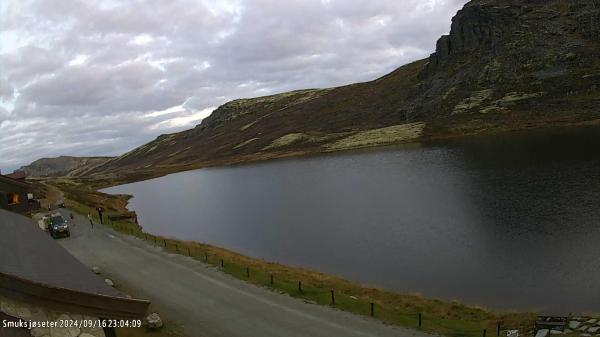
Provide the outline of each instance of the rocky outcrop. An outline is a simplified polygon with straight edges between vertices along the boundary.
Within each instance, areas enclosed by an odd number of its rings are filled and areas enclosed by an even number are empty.
[[[510,35],[518,20],[518,15],[517,11],[521,10],[520,6],[497,6],[493,4],[489,4],[469,3],[452,19],[451,31],[449,35],[442,36],[437,42],[436,47],[436,52],[429,57],[430,67],[429,72],[434,71],[451,59],[453,55],[459,55],[469,53],[483,49],[493,49],[503,45],[503,41]]]

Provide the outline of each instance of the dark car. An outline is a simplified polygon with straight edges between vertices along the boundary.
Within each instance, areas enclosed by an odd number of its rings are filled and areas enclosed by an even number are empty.
[[[56,238],[62,236],[70,237],[70,230],[68,225],[68,221],[60,214],[53,214],[47,221],[48,227],[48,231],[53,238]]]

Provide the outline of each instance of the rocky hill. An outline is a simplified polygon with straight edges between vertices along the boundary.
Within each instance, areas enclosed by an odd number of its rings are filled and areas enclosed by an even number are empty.
[[[600,2],[593,0],[475,0],[466,4],[452,20],[450,34],[438,39],[435,52],[429,58],[406,65],[383,77],[373,81],[334,88],[303,90],[265,97],[235,100],[220,107],[194,129],[175,134],[159,136],[156,140],[96,167],[87,173],[98,175],[116,175],[126,180],[136,180],[171,172],[210,165],[218,165],[295,155],[471,134],[540,127],[597,122],[600,118]]]
[[[84,174],[84,172],[99,165],[104,163],[112,157],[78,157],[62,156],[55,158],[44,158],[37,160],[26,166],[22,167],[16,171],[20,171],[25,172],[28,177],[58,177]]]

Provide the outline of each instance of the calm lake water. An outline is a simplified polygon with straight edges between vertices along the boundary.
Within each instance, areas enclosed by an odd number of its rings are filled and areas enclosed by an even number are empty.
[[[136,210],[146,232],[208,243],[267,260],[319,270],[366,284],[379,286],[400,292],[414,293],[498,309],[537,309],[557,312],[600,311],[600,128],[582,128],[572,130],[533,132],[471,138],[438,145],[409,146],[278,161],[233,167],[204,169],[174,174],[156,179],[110,188],[106,192],[134,194],[129,208]]]

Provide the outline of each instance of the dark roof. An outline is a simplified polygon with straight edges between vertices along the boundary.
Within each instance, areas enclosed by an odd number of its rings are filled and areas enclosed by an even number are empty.
[[[21,180],[17,180],[5,175],[0,175],[0,181],[3,182],[10,184],[16,185],[21,187],[30,188],[31,186],[30,184],[25,182]]]
[[[22,180],[26,178],[26,173],[23,171],[16,171],[10,174],[5,175],[6,177],[17,180]]]
[[[148,303],[146,301],[130,300],[121,292],[109,286],[105,282],[58,244],[46,233],[39,229],[39,227],[32,219],[0,209],[0,287],[10,286],[11,280],[21,285],[13,287],[12,291],[20,291],[29,287],[46,288],[51,290],[47,292],[37,289],[29,291],[39,297],[47,293],[57,297],[62,291],[70,296],[72,304],[78,302],[73,299],[80,295],[88,301],[90,297],[99,298],[101,305],[113,305],[118,306],[126,302],[125,306],[132,307],[135,301]],[[111,304],[109,299],[120,300]],[[105,308],[109,311],[113,308]]]

